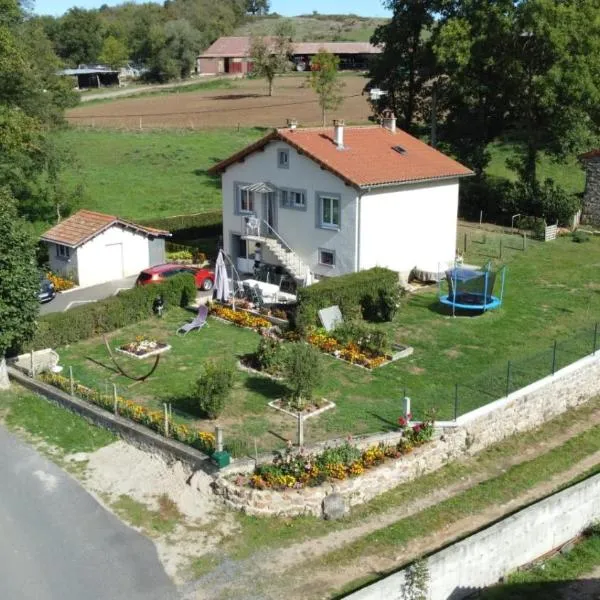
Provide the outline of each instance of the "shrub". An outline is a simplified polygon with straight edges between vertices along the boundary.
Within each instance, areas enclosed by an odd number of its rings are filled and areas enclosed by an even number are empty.
[[[334,305],[339,306],[343,316],[347,319],[356,317],[358,313],[367,320],[376,321],[384,321],[393,318],[400,298],[400,291],[397,273],[386,268],[377,267],[368,270],[323,280],[313,285],[298,290],[298,303],[295,321],[295,325],[301,332],[318,325],[318,310]],[[389,307],[393,302],[394,311]]]
[[[163,283],[138,287],[122,292],[115,296],[96,302],[73,308],[66,312],[48,314],[38,319],[36,332],[32,341],[22,349],[27,351],[51,347],[55,348],[116,330],[127,325],[149,318],[153,315],[152,306],[154,300],[160,293],[163,297],[167,311],[170,307],[184,307],[189,305],[196,295],[195,281],[193,275],[183,274],[174,277]]]
[[[221,414],[225,407],[231,391],[233,387],[234,377],[234,372],[232,366],[226,362],[220,361],[208,361],[203,367],[202,372],[197,381],[194,392],[200,411],[210,419],[215,419]]]
[[[172,234],[172,242],[178,242],[213,237],[222,233],[222,212],[220,209],[200,213],[155,219],[144,221],[143,224],[147,226],[170,231]]]
[[[587,233],[583,231],[579,230],[576,231],[572,233],[572,238],[573,242],[580,243],[584,243],[589,241],[591,236]]]
[[[352,321],[344,323],[337,327],[331,334],[341,345],[346,346],[353,343],[357,345],[361,351],[379,356],[388,354],[391,346],[388,332],[360,321]]]
[[[255,354],[255,357],[260,369],[268,372],[275,373],[280,372],[283,367],[285,360],[286,346],[273,337],[261,337],[261,338]]]
[[[314,390],[321,382],[323,374],[323,368],[322,357],[319,351],[315,348],[309,345],[297,342],[289,345],[285,355],[284,374],[290,390],[290,399],[297,407],[302,407],[305,401],[310,401],[313,396]]]

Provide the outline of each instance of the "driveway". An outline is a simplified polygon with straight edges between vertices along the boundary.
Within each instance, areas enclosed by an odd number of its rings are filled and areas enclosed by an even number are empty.
[[[116,294],[120,290],[132,288],[135,284],[137,274],[127,278],[85,288],[73,290],[57,294],[54,300],[45,304],[40,305],[40,315],[56,312],[63,312],[73,307],[103,299]]]
[[[0,426],[0,537],[0,599],[17,600],[173,600],[179,597],[174,586],[163,570],[152,542],[126,526],[103,508],[73,479],[31,448],[22,443]]]

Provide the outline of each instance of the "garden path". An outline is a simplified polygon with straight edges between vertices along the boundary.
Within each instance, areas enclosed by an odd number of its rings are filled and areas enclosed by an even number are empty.
[[[498,461],[451,485],[367,519],[360,525],[278,549],[261,551],[248,560],[234,564],[230,560],[210,574],[210,586],[203,577],[187,589],[195,589],[196,594],[188,596],[197,600],[211,597],[216,599],[218,592],[234,593],[241,599],[253,597],[247,595],[250,587],[256,592],[256,586],[249,586],[249,581],[260,582],[262,597],[275,599],[284,585],[287,599],[294,599],[330,597],[323,591],[339,589],[350,581],[375,573],[389,570],[415,556],[419,556],[468,533],[535,499],[542,497],[600,462],[600,453],[593,454],[567,470],[543,482],[505,504],[492,507],[408,544],[403,548],[401,553],[393,556],[365,556],[342,567],[337,565],[333,567],[318,564],[319,558],[362,537],[424,510],[501,474],[510,468],[544,454],[600,423],[600,405],[583,419],[574,422],[553,438],[532,444],[522,453],[499,457]],[[309,578],[301,564],[310,561]],[[215,577],[221,568],[227,571],[222,578]],[[476,463],[477,456],[464,461]]]

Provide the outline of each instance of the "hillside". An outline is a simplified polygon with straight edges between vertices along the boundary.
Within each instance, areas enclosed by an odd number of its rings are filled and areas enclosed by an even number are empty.
[[[380,18],[361,17],[354,15],[302,15],[294,17],[269,16],[265,17],[254,17],[236,30],[234,35],[273,35],[278,25],[283,21],[287,21],[293,23],[295,34],[294,39],[298,41],[368,41],[377,26],[386,22],[386,19]]]

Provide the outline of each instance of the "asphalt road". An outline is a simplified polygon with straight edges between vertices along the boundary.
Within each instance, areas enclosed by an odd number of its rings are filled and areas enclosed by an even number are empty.
[[[73,307],[103,299],[116,294],[119,290],[132,288],[135,284],[137,276],[132,276],[127,278],[93,286],[57,294],[55,298],[51,301],[40,305],[40,315],[56,312],[63,312]]]
[[[99,505],[77,482],[31,448],[22,443],[0,426],[0,598],[8,600],[171,600],[179,597],[174,586],[163,570],[151,541],[129,528]]]

